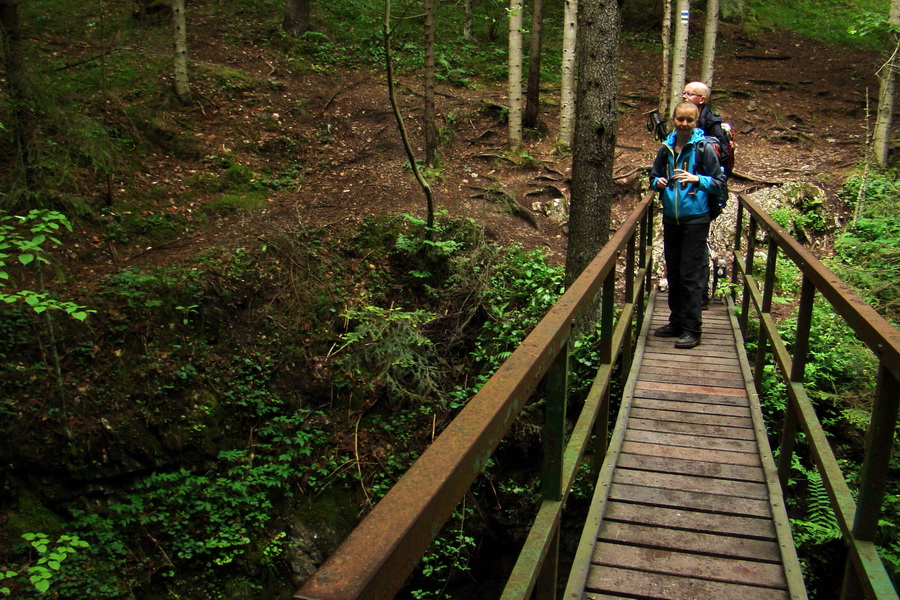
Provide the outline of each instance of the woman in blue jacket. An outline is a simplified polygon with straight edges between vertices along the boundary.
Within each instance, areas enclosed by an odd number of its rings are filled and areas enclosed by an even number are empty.
[[[700,144],[705,138],[702,130],[696,127],[700,112],[695,104],[684,100],[676,106],[673,116],[675,131],[670,134],[658,152],[651,171],[650,180],[651,186],[660,191],[660,199],[663,206],[663,225],[664,253],[669,290],[670,323],[655,330],[654,335],[662,337],[676,337],[675,348],[693,348],[699,344],[702,332],[701,303],[708,259],[707,240],[710,224],[709,205],[710,195],[725,189],[725,177],[714,148],[709,144]]]

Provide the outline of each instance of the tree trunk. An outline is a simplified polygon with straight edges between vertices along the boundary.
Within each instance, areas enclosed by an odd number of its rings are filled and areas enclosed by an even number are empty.
[[[284,17],[283,27],[285,32],[294,37],[299,37],[305,34],[309,30],[310,22],[310,0],[285,0]]]
[[[11,127],[16,146],[15,150],[16,170],[22,177],[23,187],[26,192],[32,188],[31,173],[31,144],[30,135],[32,119],[31,107],[28,101],[22,43],[22,35],[19,23],[18,8],[19,0],[0,0],[0,31],[2,31],[3,54],[5,65],[7,95],[12,108],[13,120]]]
[[[876,162],[882,167],[887,167],[890,145],[890,134],[895,98],[895,91],[897,70],[900,66],[900,59],[898,55],[900,51],[900,36],[892,34],[889,44],[890,56],[879,72],[880,87],[876,121],[873,133],[873,151]],[[892,0],[890,10],[889,21],[895,28],[900,26],[900,0]]]
[[[529,61],[528,80],[526,94],[526,102],[523,120],[524,125],[530,128],[538,128],[539,101],[540,97],[540,74],[542,39],[543,9],[544,0],[534,0]]]
[[[675,38],[673,52],[673,61],[669,107],[666,115],[660,115],[669,118],[671,112],[681,99],[681,95],[685,85],[688,41],[690,4],[690,0],[677,0],[676,5]]]
[[[565,0],[562,48],[561,83],[561,98],[560,123],[557,145],[568,148],[572,145],[573,124],[575,111],[574,81],[575,77],[575,57],[577,33],[577,22],[578,0]]]
[[[188,74],[188,67],[186,33],[185,0],[172,0],[172,17],[174,32],[174,82],[175,94],[179,101],[186,104],[191,101],[191,91]]]
[[[389,99],[398,127],[404,149],[416,180],[422,189],[426,199],[426,239],[432,239],[434,224],[434,206],[432,190],[419,169],[408,135],[396,97],[393,75],[391,44],[391,0],[385,0],[383,31],[383,41],[384,45],[386,74]]]
[[[464,0],[464,11],[463,34],[464,39],[472,39],[473,8],[473,0]]]
[[[509,98],[508,121],[508,145],[511,150],[515,151],[521,148],[523,140],[522,128],[522,42],[523,0],[510,0],[509,19],[508,52],[508,94]]]
[[[661,119],[666,120],[671,111],[668,104],[669,99],[671,47],[672,9],[672,0],[664,0],[663,5],[663,13],[661,39],[662,45],[662,72],[659,99],[658,100],[658,109]]]
[[[708,0],[707,2],[705,31],[704,36],[704,47],[702,60],[701,79],[711,90],[713,86],[714,67],[716,52],[716,44],[719,19],[719,0]]]
[[[578,19],[578,34],[576,58],[577,68],[577,105],[573,155],[572,192],[565,280],[568,286],[573,282],[608,240],[609,236],[611,207],[614,195],[613,166],[616,145],[619,50],[619,8],[617,0],[595,0],[581,3]],[[583,321],[588,324],[595,321],[592,314]]]
[[[436,167],[438,163],[438,155],[437,148],[438,144],[435,117],[435,44],[434,21],[434,0],[424,0],[424,120],[426,164],[431,167]]]

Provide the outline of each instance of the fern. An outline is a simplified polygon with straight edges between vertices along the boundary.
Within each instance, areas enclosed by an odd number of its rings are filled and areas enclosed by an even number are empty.
[[[805,478],[807,491],[807,504],[803,507],[806,519],[796,518],[791,519],[792,529],[796,544],[800,546],[818,546],[840,538],[841,532],[820,474],[815,468],[807,469],[801,464],[798,456],[794,455],[792,467]]]

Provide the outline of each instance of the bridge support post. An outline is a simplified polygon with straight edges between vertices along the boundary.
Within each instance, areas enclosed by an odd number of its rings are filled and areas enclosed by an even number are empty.
[[[543,442],[544,456],[542,474],[542,495],[544,500],[561,501],[563,497],[563,466],[565,447],[566,411],[569,387],[569,351],[570,345],[567,340],[561,347],[546,376],[546,395],[545,418],[543,430]],[[560,532],[557,527],[539,573],[535,588],[535,598],[542,600],[556,600],[559,540]]]

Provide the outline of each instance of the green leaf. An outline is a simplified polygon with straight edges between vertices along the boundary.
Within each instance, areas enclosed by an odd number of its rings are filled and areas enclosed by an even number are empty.
[[[44,593],[48,590],[50,586],[50,582],[47,580],[42,580],[34,583],[35,587],[39,592]]]
[[[34,259],[34,255],[30,254],[23,254],[18,256],[20,261],[23,265],[27,265],[31,263]]]

